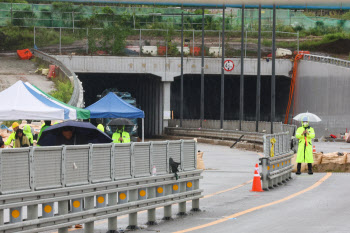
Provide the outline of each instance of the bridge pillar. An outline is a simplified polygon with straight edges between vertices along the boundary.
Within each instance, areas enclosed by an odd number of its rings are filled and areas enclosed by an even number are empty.
[[[170,100],[171,92],[171,82],[162,82],[163,86],[163,131],[167,126],[168,128],[168,122],[171,118]]]

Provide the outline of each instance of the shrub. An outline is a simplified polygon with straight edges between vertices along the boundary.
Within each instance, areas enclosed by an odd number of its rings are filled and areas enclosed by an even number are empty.
[[[68,103],[71,98],[73,91],[74,88],[69,79],[65,80],[58,78],[56,79],[54,79],[56,90],[50,92],[49,94],[53,96],[55,98],[65,103]]]

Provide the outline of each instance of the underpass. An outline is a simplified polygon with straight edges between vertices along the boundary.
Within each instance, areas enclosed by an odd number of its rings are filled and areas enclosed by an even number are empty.
[[[96,100],[95,94],[102,89],[115,85],[121,86],[123,90],[135,93],[145,107],[145,112],[151,118],[146,124],[146,131],[148,135],[161,135],[172,117],[179,120],[181,103],[180,92],[180,79],[181,63],[179,58],[136,57],[130,58],[126,57],[74,56],[54,56],[79,75],[81,82],[85,83],[88,99],[85,103],[90,103]],[[293,115],[308,111],[316,114],[324,121],[314,125],[318,137],[344,133],[350,120],[346,110],[350,108],[350,102],[345,100],[350,98],[350,94],[347,90],[349,83],[349,61],[320,56],[306,55],[299,62],[297,68],[297,80],[295,85],[294,102],[290,109],[288,123],[296,123],[291,120]],[[220,59],[214,58],[206,58],[204,70],[204,119],[211,120],[220,120]],[[200,59],[187,57],[184,63],[184,119],[199,119],[201,87],[200,82]],[[239,120],[240,110],[240,60],[232,58],[235,68],[231,71],[225,71],[224,120]],[[276,59],[276,66],[275,121],[284,121],[286,113],[288,100],[290,93],[290,76],[293,64],[290,60],[282,59]],[[256,75],[257,63],[256,59],[246,58],[244,62],[244,94],[243,121],[254,121],[256,117]],[[269,60],[261,60],[261,80],[260,121],[271,121],[271,83],[272,65]],[[156,81],[154,92],[152,88],[153,82],[145,82],[142,89],[151,91],[155,96],[148,98],[139,97],[142,91],[135,92],[135,87],[148,79]],[[159,108],[154,109],[154,103],[159,103]]]

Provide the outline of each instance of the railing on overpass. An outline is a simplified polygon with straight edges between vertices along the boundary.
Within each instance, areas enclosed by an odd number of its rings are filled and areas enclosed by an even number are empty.
[[[132,228],[137,226],[137,212],[147,210],[150,221],[155,222],[155,208],[164,207],[164,218],[171,218],[171,205],[179,202],[179,213],[186,213],[186,201],[192,200],[192,206],[194,210],[199,210],[199,200],[202,196],[199,187],[199,182],[201,170],[196,170],[196,142],[192,140],[181,140],[173,141],[122,144],[104,144],[72,146],[42,147],[36,147],[0,150],[0,192],[0,232],[38,232],[59,229],[59,232],[65,232],[68,226],[85,223],[85,232],[93,232],[94,221],[108,218],[110,231],[117,230],[117,216],[129,214],[129,224]],[[178,179],[171,172],[169,161],[170,157],[176,162],[180,163]],[[9,209],[10,222],[4,225],[4,212]],[[38,219],[38,205],[42,205],[42,217]],[[23,221],[23,208],[27,206],[27,219]],[[58,214],[54,214],[55,202],[58,202]],[[156,176],[153,171],[155,165]]]
[[[350,61],[340,59],[326,56],[319,56],[315,55],[305,54],[303,60],[310,61],[315,61],[323,63],[333,64],[338,66],[347,67],[345,68],[350,68]]]
[[[291,148],[291,138],[288,132],[283,133],[269,134],[263,136],[264,144],[264,157],[260,158],[261,163],[262,167],[262,172],[261,176],[262,180],[262,188],[265,190],[271,189],[278,186],[287,181],[291,179],[291,173],[293,166],[291,159],[292,159],[294,152]]]
[[[220,125],[220,120],[204,120],[202,123],[202,127],[200,127],[200,120],[196,119],[184,119],[182,122],[182,128],[199,129],[197,130],[212,129],[221,130]],[[289,132],[290,136],[294,136],[294,133],[296,129],[295,125],[282,124],[282,122],[274,122],[273,129],[275,133],[285,132]],[[223,129],[226,130],[235,131],[239,133],[239,120],[224,120],[223,123]],[[256,121],[242,121],[242,127],[241,131],[246,132],[256,132]],[[271,133],[271,122],[259,121],[258,133]],[[180,127],[180,119],[173,119],[168,121],[168,126],[174,128]]]
[[[53,57],[41,51],[34,49],[33,50],[33,54],[41,59],[45,61],[53,64],[59,67],[59,68],[65,75],[68,78],[73,82],[74,87],[72,95],[70,100],[67,104],[78,107],[84,107],[83,92],[83,88],[81,83],[79,80],[77,75],[70,69],[60,61]]]

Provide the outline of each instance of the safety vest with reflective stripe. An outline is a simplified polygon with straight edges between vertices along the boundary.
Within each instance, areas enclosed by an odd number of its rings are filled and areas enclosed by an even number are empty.
[[[130,134],[127,132],[123,131],[122,134],[123,142],[120,142],[119,139],[121,136],[120,137],[121,133],[120,132],[116,132],[112,135],[112,139],[114,143],[130,143]]]

